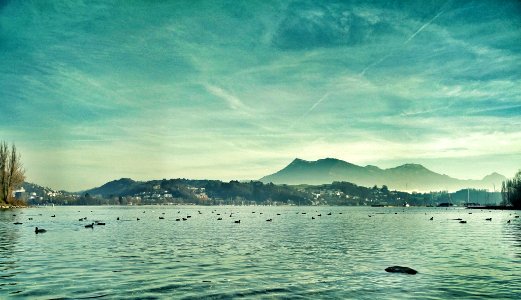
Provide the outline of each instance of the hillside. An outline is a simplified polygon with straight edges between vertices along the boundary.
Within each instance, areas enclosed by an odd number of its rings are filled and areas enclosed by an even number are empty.
[[[494,186],[499,189],[502,181],[506,179],[503,175],[495,173],[486,176],[481,180],[462,180],[434,172],[419,164],[406,164],[392,168],[386,169],[382,169],[378,167],[369,165],[364,167],[340,160],[332,158],[321,159],[316,161],[308,161],[297,158],[284,168],[276,173],[261,178],[260,181],[267,183],[272,182],[276,184],[288,184],[292,185],[303,184],[310,184],[314,185],[331,183],[337,181],[342,181],[351,182],[363,186],[370,187],[376,185],[386,185],[392,189],[409,191],[454,190],[469,188],[488,189],[492,190]]]

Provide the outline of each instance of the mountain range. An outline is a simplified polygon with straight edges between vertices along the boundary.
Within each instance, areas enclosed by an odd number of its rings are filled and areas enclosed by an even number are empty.
[[[273,174],[261,178],[260,181],[267,183],[295,185],[302,184],[307,184],[314,185],[331,183],[337,181],[344,181],[353,183],[359,185],[369,187],[376,185],[386,185],[391,189],[407,191],[432,191],[447,190],[452,191],[467,188],[487,189],[491,190],[496,189],[500,189],[502,183],[507,177],[497,173],[493,173],[480,180],[465,180],[454,178],[444,174],[440,174],[432,171],[419,164],[405,164],[393,168],[385,169],[370,165],[364,167],[341,160],[333,158],[320,159],[316,161],[308,161],[297,158],[284,168]]]

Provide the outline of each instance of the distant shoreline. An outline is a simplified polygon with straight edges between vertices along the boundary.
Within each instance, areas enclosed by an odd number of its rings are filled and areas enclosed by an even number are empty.
[[[467,209],[481,209],[498,210],[521,210],[521,208],[516,208],[512,206],[468,206]]]
[[[30,206],[26,206],[14,205],[16,206],[10,205],[0,205],[0,209],[6,209],[21,208],[26,208]]]

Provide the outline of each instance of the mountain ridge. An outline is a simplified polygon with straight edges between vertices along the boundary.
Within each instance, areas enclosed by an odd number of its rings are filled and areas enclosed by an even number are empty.
[[[408,163],[391,168],[383,169],[373,165],[361,166],[338,159],[334,158],[327,158],[311,161],[295,158],[292,162],[282,169],[272,174],[263,177],[258,180],[265,183],[271,182],[277,184],[311,184],[313,185],[330,183],[336,181],[344,181],[353,183],[359,185],[369,187],[376,185],[386,185],[391,189],[411,191],[455,190],[465,188],[472,188],[489,189],[500,186],[502,181],[506,180],[506,177],[496,172],[487,175],[480,180],[464,179],[453,178],[445,174],[440,174],[433,171],[420,164],[412,163]]]

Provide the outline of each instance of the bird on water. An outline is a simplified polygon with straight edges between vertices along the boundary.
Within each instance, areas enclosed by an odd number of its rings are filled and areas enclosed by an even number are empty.
[[[36,234],[41,233],[45,233],[46,231],[46,230],[42,228],[43,229],[39,229],[38,227],[35,227],[35,232]]]

